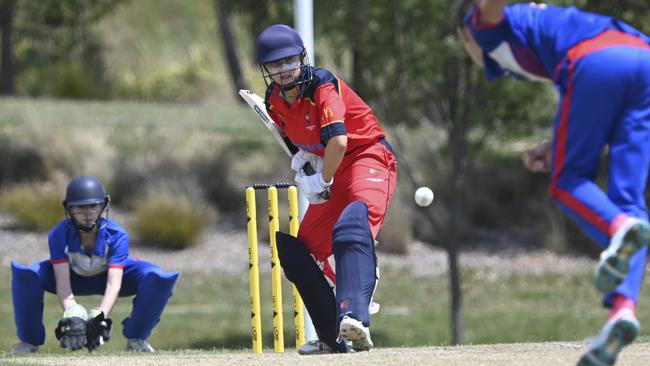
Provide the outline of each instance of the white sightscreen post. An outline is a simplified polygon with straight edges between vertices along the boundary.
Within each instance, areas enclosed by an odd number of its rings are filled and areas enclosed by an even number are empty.
[[[312,0],[294,0],[294,20],[295,26],[303,41],[311,64],[314,65],[315,61],[314,48],[313,17],[313,4]],[[306,342],[317,340],[318,338],[310,316],[306,308],[304,310],[305,338]],[[302,192],[298,192],[299,216],[301,222],[309,205],[308,201]]]

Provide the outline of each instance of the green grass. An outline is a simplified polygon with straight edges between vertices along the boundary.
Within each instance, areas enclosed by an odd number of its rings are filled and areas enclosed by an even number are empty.
[[[464,287],[465,340],[467,344],[554,341],[577,341],[598,333],[607,313],[599,308],[600,299],[591,286],[591,274],[573,275],[514,275],[499,281],[492,281],[477,273],[465,271],[463,275]],[[150,339],[154,347],[164,350],[195,349],[220,349],[241,350],[250,348],[248,279],[215,275],[181,275],[175,292],[162,319]],[[450,336],[449,305],[446,278],[414,278],[395,271],[384,271],[376,296],[382,307],[380,313],[374,316],[372,329],[373,339],[378,347],[433,345],[449,344]],[[16,342],[12,314],[9,273],[3,269],[0,275],[0,310],[0,350],[8,350]],[[46,294],[45,322],[47,330],[47,341],[42,350],[49,353],[63,353],[53,338],[53,327],[61,313],[54,295]],[[123,349],[125,342],[121,334],[121,320],[130,312],[131,300],[121,299],[114,310],[115,327],[113,339],[98,352],[117,352]],[[263,337],[266,348],[272,348],[269,278],[262,278]],[[285,344],[288,349],[293,345],[291,300],[289,288],[285,282],[284,293]],[[99,298],[83,298],[82,304],[94,307]],[[639,315],[642,323],[650,323],[650,315],[642,310]],[[642,293],[642,302],[650,301],[647,291]]]
[[[164,153],[178,155],[190,155],[201,149],[212,151],[215,146],[239,140],[258,146],[261,142],[268,146],[274,142],[256,116],[249,108],[238,103],[190,105],[186,104],[74,101],[42,99],[5,98],[0,101],[0,133],[12,139],[29,143],[40,140],[44,143],[54,138],[64,141],[73,141],[81,137],[102,140],[111,148],[128,155],[143,153]]]

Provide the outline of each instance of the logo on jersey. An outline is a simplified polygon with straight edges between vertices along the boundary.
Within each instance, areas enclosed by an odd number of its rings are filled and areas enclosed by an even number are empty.
[[[316,128],[316,125],[315,125],[311,124],[313,125],[307,125],[305,128],[307,129],[305,130],[312,131]]]

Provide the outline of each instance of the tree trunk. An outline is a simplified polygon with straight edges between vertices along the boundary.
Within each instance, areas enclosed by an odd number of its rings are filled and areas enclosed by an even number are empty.
[[[238,96],[238,91],[241,89],[248,89],[241,71],[239,60],[237,53],[234,39],[230,22],[230,13],[225,0],[215,0],[214,4],[219,31],[224,47],[224,51],[234,89],[233,91],[236,99],[243,103],[245,102]]]
[[[12,39],[14,11],[16,3],[15,0],[2,0],[0,3],[0,30],[2,33],[0,67],[0,95],[14,95],[14,76],[13,53]]]
[[[457,345],[463,344],[464,340],[463,328],[462,297],[460,278],[460,269],[458,263],[458,246],[459,242],[458,227],[458,223],[461,218],[460,214],[462,207],[462,168],[461,159],[462,149],[456,138],[452,136],[449,141],[452,147],[452,158],[453,164],[450,176],[451,192],[451,213],[449,216],[447,242],[447,252],[448,256],[451,296],[451,315],[452,337],[452,344]]]
[[[353,14],[353,22],[354,26],[352,56],[352,86],[356,93],[360,95],[365,95],[365,90],[366,88],[364,76],[364,68],[366,60],[365,53],[365,47],[367,47],[368,9],[368,0],[357,0]]]

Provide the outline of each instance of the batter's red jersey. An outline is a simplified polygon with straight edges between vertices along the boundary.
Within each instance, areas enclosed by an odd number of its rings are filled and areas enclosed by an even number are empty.
[[[353,90],[327,70],[309,67],[314,79],[302,90],[301,95],[291,107],[281,98],[279,86],[272,84],[266,91],[266,106],[270,115],[294,145],[303,150],[324,156],[324,147],[329,139],[338,135],[347,135],[347,148],[345,156],[334,174],[334,181],[330,189],[332,198],[323,204],[310,205],[300,225],[298,237],[319,262],[325,261],[332,253],[332,231],[343,210],[352,202],[361,201],[368,205],[368,223],[373,237],[376,237],[383,223],[387,208],[393,194],[396,182],[396,167],[395,158],[384,139],[385,135],[371,109]],[[330,279],[334,280],[333,276],[324,269]]]
[[[386,136],[372,110],[349,86],[325,69],[309,67],[313,78],[303,90],[299,98],[290,106],[286,102],[280,95],[280,86],[273,82],[266,91],[265,100],[268,113],[271,117],[295,146],[302,150],[323,156],[326,143],[331,138],[338,135],[348,135],[347,152],[359,147],[374,143]]]

